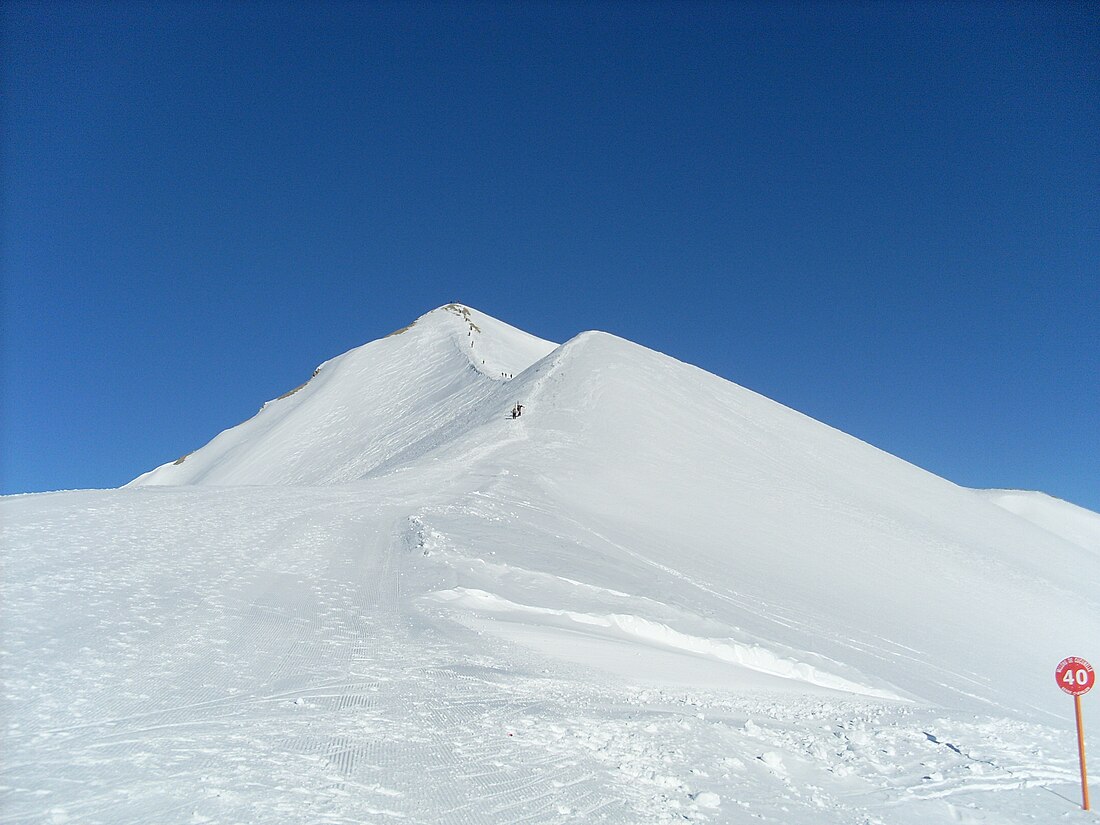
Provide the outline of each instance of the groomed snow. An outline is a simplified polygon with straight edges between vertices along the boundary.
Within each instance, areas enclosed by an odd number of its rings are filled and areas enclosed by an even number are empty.
[[[121,490],[16,496],[0,499],[5,740],[0,822],[561,823],[1041,823],[1079,819],[1071,701],[1054,685],[1053,666],[1067,654],[1100,660],[1100,557],[1079,534],[1094,519],[1043,504],[1039,515],[961,488],[720,378],[604,333],[585,333],[558,348],[462,305],[447,305],[401,332],[330,360],[309,383],[178,463],[165,464]],[[1100,718],[1086,697],[1087,729],[1100,729]]]

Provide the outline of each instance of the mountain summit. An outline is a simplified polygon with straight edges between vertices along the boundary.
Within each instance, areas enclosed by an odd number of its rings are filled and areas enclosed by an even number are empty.
[[[332,484],[357,480],[382,471],[464,434],[473,423],[503,403],[502,387],[509,376],[518,374],[555,349],[553,345],[470,308],[452,303],[427,313],[408,326],[321,364],[307,383],[265,404],[255,417],[222,433],[201,449],[135,479],[130,485],[199,484]]]
[[[607,333],[584,332],[559,347],[460,304],[447,304],[420,317],[408,327],[321,364],[310,382],[263,407],[254,418],[221,434],[194,454],[140,476],[130,485],[335,485],[446,467],[447,484],[479,477],[483,494],[536,511],[507,519],[524,537],[498,553],[513,558],[518,569],[539,570],[545,562],[520,548],[558,546],[549,535],[570,535],[576,555],[566,567],[585,566],[591,584],[628,591],[663,607],[655,616],[664,625],[686,624],[699,636],[714,621],[739,653],[765,646],[776,658],[811,663],[873,693],[1008,709],[1046,705],[1044,667],[1070,644],[1087,645],[1100,615],[1096,593],[1078,594],[1082,570],[1097,570],[1096,554],[943,479],[731,382]],[[508,592],[508,603],[543,603],[548,592]],[[468,594],[452,603],[474,610],[495,610],[492,598],[480,602]],[[501,583],[477,578],[478,590],[502,598]],[[566,603],[592,612],[597,607],[573,593]],[[974,648],[985,651],[980,667],[971,662]]]
[[[3,507],[4,716],[13,757],[4,775],[13,821],[64,821],[70,810],[87,822],[270,822],[567,823],[771,822],[777,825],[1051,821],[1074,794],[1067,699],[1051,678],[1055,664],[1069,655],[1100,661],[1100,516],[1035,494],[967,490],[715,375],[606,333],[586,331],[559,347],[467,307],[449,303],[390,335],[325,362],[308,382],[179,461],[156,468],[120,490],[7,497]]]

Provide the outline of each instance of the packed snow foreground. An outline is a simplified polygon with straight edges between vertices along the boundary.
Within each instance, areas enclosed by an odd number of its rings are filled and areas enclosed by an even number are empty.
[[[454,303],[427,314],[405,329],[322,364],[311,380],[185,458],[153,470],[119,490],[10,496],[1,501],[4,735],[0,819],[4,823],[784,823],[1041,823],[1096,820],[1081,811],[1071,702],[1053,683],[1053,666],[1067,655],[1100,660],[1100,516],[1036,494],[965,490],[728,381],[611,335],[588,332],[559,347]],[[1085,697],[1087,731],[1100,731],[1099,697]]]

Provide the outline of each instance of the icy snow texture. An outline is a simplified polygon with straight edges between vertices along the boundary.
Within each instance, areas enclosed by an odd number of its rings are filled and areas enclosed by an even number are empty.
[[[965,490],[721,378],[604,333],[584,333],[558,348],[462,305],[447,305],[395,334],[325,362],[311,381],[179,462],[164,464],[122,490],[9,497],[1,501],[6,752],[0,789],[4,822],[663,822],[682,821],[808,823],[1047,822],[1072,811],[1075,793],[1070,704],[1053,683],[1052,666],[1067,654],[1100,660],[1100,560],[1093,542],[1097,515],[1031,497]]]

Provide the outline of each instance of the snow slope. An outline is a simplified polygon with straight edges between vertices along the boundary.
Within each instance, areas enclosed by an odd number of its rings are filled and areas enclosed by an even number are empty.
[[[1009,511],[1060,537],[1095,553],[1100,553],[1100,515],[1071,503],[1040,492],[1013,490],[977,490],[978,494]]]
[[[1043,526],[728,381],[605,333],[584,333],[558,348],[461,305],[447,305],[400,333],[328,361],[308,384],[178,463],[161,466],[121,489],[0,499],[3,540],[4,713],[14,759],[4,760],[2,822],[746,822],[803,823],[1049,822],[1074,812],[1072,705],[1053,683],[1053,666],[1067,654],[1100,660],[1100,558],[1047,509]]]
[[[308,383],[266,404],[254,418],[217,436],[200,450],[139,477],[131,485],[196,484],[330,484],[350,481],[412,459],[440,441],[461,436],[482,411],[495,407],[505,375],[519,372],[556,346],[464,306],[451,304],[431,312],[387,337],[355,349],[320,365]]]

